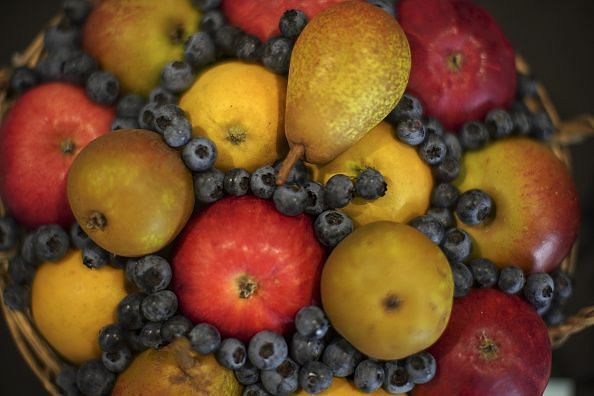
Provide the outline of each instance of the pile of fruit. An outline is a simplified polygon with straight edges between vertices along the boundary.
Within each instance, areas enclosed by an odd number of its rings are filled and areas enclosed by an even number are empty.
[[[15,68],[9,87],[14,101],[0,129],[0,194],[8,215],[0,218],[0,249],[11,254],[3,300],[9,308],[27,312],[39,332],[64,360],[62,371],[54,380],[65,395],[286,395],[290,394],[541,395],[547,385],[551,366],[551,347],[546,326],[563,322],[563,306],[571,294],[571,278],[557,267],[570,251],[580,225],[577,193],[566,167],[545,145],[555,130],[546,112],[525,104],[537,94],[533,77],[516,73],[514,51],[490,15],[469,0],[194,0],[65,0],[63,19],[44,33],[45,53],[34,68]]]

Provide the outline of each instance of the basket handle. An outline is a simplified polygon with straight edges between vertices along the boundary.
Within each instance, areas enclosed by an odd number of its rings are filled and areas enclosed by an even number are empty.
[[[594,137],[594,116],[587,114],[583,114],[569,121],[562,122],[559,126],[559,132],[553,136],[553,140],[563,146],[568,146],[578,144],[590,137]]]
[[[568,318],[566,320],[563,324],[549,328],[549,337],[554,348],[557,348],[561,346],[573,335],[594,325],[594,306],[590,306],[582,309],[575,315]]]

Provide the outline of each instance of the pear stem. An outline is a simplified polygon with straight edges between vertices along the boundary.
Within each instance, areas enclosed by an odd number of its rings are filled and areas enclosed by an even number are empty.
[[[285,184],[291,171],[295,165],[298,160],[304,156],[305,152],[305,146],[301,144],[294,144],[291,148],[287,156],[283,162],[277,176],[276,180],[276,184],[279,185]]]

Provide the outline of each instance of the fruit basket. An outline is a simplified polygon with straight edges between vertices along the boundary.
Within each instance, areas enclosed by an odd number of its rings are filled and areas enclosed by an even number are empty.
[[[64,361],[48,344],[36,328],[30,310],[20,311],[8,309],[2,301],[2,310],[9,329],[22,356],[51,395],[58,395],[62,394],[55,380],[64,366]],[[545,111],[552,122],[555,131],[547,143],[554,153],[567,167],[571,169],[571,159],[568,147],[594,135],[594,119],[590,116],[583,116],[567,122],[561,120],[544,86],[538,82],[534,87],[534,95],[524,97],[524,103],[531,112]],[[40,33],[26,50],[14,56],[12,67],[0,70],[0,118],[9,110],[12,104],[9,92],[9,82],[13,69],[23,66],[35,68],[45,54],[44,41],[44,33]],[[572,316],[568,317],[560,324],[549,327],[548,332],[553,347],[560,347],[572,335],[594,325],[594,306],[584,308]],[[9,260],[16,252],[0,252],[0,290],[4,290],[8,282],[9,273],[8,268]],[[577,258],[577,241],[559,267],[563,271],[573,275]],[[516,69],[519,74],[526,76],[531,74],[529,66],[523,58],[516,56]],[[50,22],[49,26],[54,26],[62,20],[63,16],[59,15]],[[5,208],[0,199],[0,217],[5,216]]]

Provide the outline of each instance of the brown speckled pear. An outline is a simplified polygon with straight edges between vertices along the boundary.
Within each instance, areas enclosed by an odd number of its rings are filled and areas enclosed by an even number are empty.
[[[306,27],[298,39],[293,50],[289,74],[286,108],[285,133],[293,151],[286,162],[304,154],[308,162],[319,164],[327,163],[359,140],[370,130],[382,121],[395,106],[405,90],[410,71],[411,60],[409,47],[405,34],[396,20],[384,11],[366,2],[348,1],[330,7],[315,17]]]

